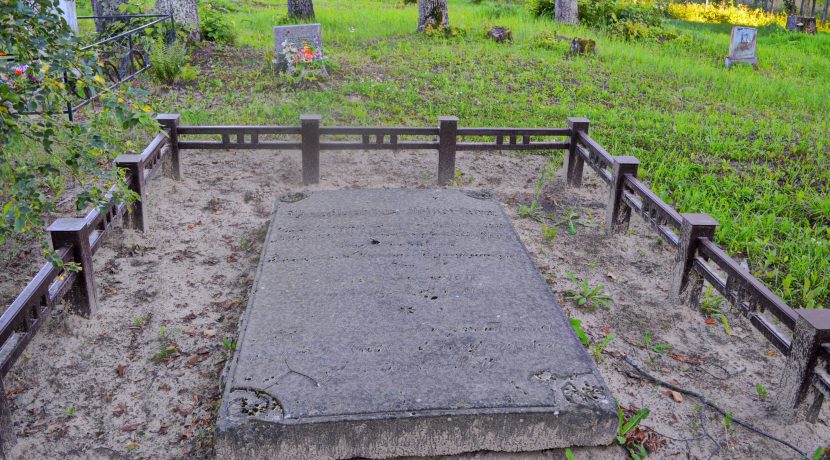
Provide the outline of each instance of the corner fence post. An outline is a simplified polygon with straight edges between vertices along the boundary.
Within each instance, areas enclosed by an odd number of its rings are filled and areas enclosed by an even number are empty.
[[[129,221],[132,228],[143,232],[147,232],[147,217],[144,202],[145,168],[140,155],[120,155],[116,160],[116,167],[127,169],[126,176],[129,181],[129,189],[140,196],[131,206],[129,210]]]
[[[778,410],[789,416],[797,415],[799,406],[812,394],[813,401],[806,409],[806,419],[812,423],[816,421],[824,399],[824,395],[813,388],[813,375],[822,343],[830,341],[830,311],[800,309],[796,311],[798,315],[791,344],[786,366],[782,373],[779,387],[781,392],[775,402]]]
[[[181,180],[181,167],[178,140],[178,128],[180,124],[180,114],[159,114],[156,119],[163,130],[167,131],[170,149],[169,154],[165,158],[163,165],[163,172],[164,176],[177,180]]]
[[[53,247],[56,250],[66,246],[72,246],[72,261],[80,265],[81,271],[77,275],[77,280],[65,297],[70,303],[70,310],[86,318],[91,317],[97,310],[97,298],[92,260],[92,253],[89,239],[90,235],[90,229],[84,218],[59,218],[46,229],[50,235]]]
[[[568,152],[565,163],[565,167],[567,183],[572,186],[577,187],[581,186],[584,161],[577,151],[578,139],[578,132],[588,133],[590,122],[587,118],[578,117],[568,118],[568,127],[572,130]]]
[[[708,214],[682,214],[682,220],[679,235],[679,245],[676,253],[670,292],[672,300],[679,301],[691,300],[691,296],[698,295],[703,285],[703,278],[692,270],[694,260],[699,244],[699,238],[713,239],[719,223]]]
[[[609,236],[613,234],[627,231],[629,227],[631,212],[631,208],[625,204],[623,200],[625,179],[625,175],[637,176],[639,161],[637,158],[630,156],[618,156],[613,158],[612,175],[609,197],[606,210],[606,232]]]
[[[454,177],[455,173],[455,169],[457,142],[458,118],[453,116],[441,116],[439,120],[438,174],[437,179],[438,185],[443,186],[448,185]]]
[[[300,116],[301,126],[302,156],[302,167],[303,181],[304,185],[317,184],[320,178],[319,164],[320,146],[320,126],[321,116],[314,114],[305,114]]]

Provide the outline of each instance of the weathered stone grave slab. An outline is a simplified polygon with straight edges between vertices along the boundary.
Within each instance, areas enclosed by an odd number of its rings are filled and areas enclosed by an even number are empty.
[[[496,200],[485,193],[454,190],[345,190],[314,193],[277,203],[234,357],[225,378],[225,391],[217,425],[217,458],[334,458],[444,455],[481,450],[513,452],[573,446],[610,444],[618,426],[614,400]]]
[[[298,48],[302,48],[306,42],[322,53],[322,29],[320,24],[301,24],[303,25],[280,26],[274,26],[275,50],[276,68],[281,71],[287,70],[287,60],[284,52],[285,44],[288,43]]]
[[[726,67],[729,67],[735,63],[741,62],[750,64],[757,68],[758,61],[756,56],[757,38],[757,29],[751,27],[733,26],[731,30],[729,54],[726,60]]]

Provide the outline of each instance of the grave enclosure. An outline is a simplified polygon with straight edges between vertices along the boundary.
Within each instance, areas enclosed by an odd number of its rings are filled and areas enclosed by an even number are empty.
[[[637,179],[637,158],[611,155],[588,135],[589,120],[570,118],[567,128],[464,128],[455,117],[442,117],[436,127],[339,127],[321,126],[319,115],[304,115],[297,126],[181,126],[178,115],[160,115],[159,120],[165,133],[157,136],[141,154],[118,157],[117,166],[125,169],[128,186],[141,196],[154,170],[161,169],[174,180],[182,176],[179,159],[186,150],[213,149],[288,150],[300,152],[305,185],[320,182],[320,155],[329,150],[430,150],[437,153],[437,186],[447,185],[454,176],[456,151],[537,151],[566,150],[565,172],[569,185],[579,187],[586,163],[609,187],[605,224],[609,237],[626,230],[632,213],[643,217],[666,243],[676,249],[672,295],[686,300],[693,307],[697,307],[704,280],[741,312],[787,357],[788,363],[776,395],[779,410],[789,412],[806,410],[806,417],[814,419],[830,389],[830,310],[793,310],[712,241],[717,223],[706,215],[680,214]],[[48,228],[55,249],[65,262],[76,262],[84,270],[72,274],[46,264],[0,318],[0,369],[5,376],[55,305],[64,300],[78,313],[89,318],[97,309],[92,257],[120,216],[127,214],[131,228],[148,231],[142,201],[129,207],[112,201],[90,212],[84,219],[59,219]],[[273,366],[284,366],[283,373],[275,372],[273,376],[299,386],[326,382],[314,372],[287,361]],[[241,390],[258,409],[279,413],[282,404],[270,404],[262,388],[228,385],[226,391]],[[0,436],[4,450],[15,441],[10,421],[8,404],[3,397],[0,401]],[[272,226],[280,226],[279,213],[314,205],[317,193],[293,203],[280,203]],[[307,414],[328,409],[335,418],[347,412],[333,404],[316,408],[311,401],[296,406]],[[534,369],[532,377],[545,381],[560,377],[537,366],[527,366],[525,370]],[[385,248],[386,240],[370,236],[366,251]],[[486,200],[457,197],[472,206],[483,206]],[[480,399],[466,402],[472,407],[484,408],[489,402]],[[244,336],[235,360],[243,360],[246,352]],[[270,374],[241,376],[262,379],[266,392]],[[391,409],[421,411],[410,400],[402,401],[411,405]],[[469,284],[475,281],[462,271],[452,273]],[[230,394],[222,404],[230,405],[237,400]],[[568,399],[560,385],[556,394]],[[562,314],[554,303],[551,314]],[[314,230],[323,231],[328,220]],[[551,405],[539,399],[532,404]],[[431,297],[417,302],[431,304]],[[486,322],[471,327],[489,327]],[[463,405],[443,409],[459,410]],[[504,217],[492,216],[494,223]],[[416,313],[394,312],[406,316]],[[513,417],[516,412],[500,416]]]

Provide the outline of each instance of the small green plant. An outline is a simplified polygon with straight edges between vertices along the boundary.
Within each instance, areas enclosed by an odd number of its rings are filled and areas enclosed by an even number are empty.
[[[252,250],[254,246],[253,242],[246,238],[241,238],[240,241],[239,245],[241,250],[245,252]]]
[[[602,362],[602,354],[607,348],[616,338],[616,334],[612,332],[604,336],[601,342],[592,341],[591,352],[595,361],[598,362]]]
[[[70,406],[65,412],[65,413],[67,417],[71,417],[75,415],[76,411],[75,407],[74,406]]]
[[[827,456],[830,455],[830,448],[821,447],[817,448],[817,449],[812,456],[812,460],[824,460],[828,458]]]
[[[237,343],[231,339],[227,338],[226,337],[223,341],[223,348],[224,348],[226,352],[231,352],[236,350]]]
[[[653,335],[651,332],[646,332],[644,335],[644,340],[640,345],[647,350],[660,354],[667,350],[672,348],[671,344],[665,343],[652,343],[652,339]]]
[[[577,337],[583,346],[588,347],[591,342],[587,335],[585,329],[581,326],[582,320],[575,318],[569,318],[570,325],[576,333]]]
[[[569,209],[565,214],[564,218],[555,223],[558,226],[564,226],[570,235],[577,235],[577,226],[588,228],[597,227],[598,224],[585,217],[584,217],[573,209]]]
[[[566,458],[566,460],[575,460],[575,457],[571,449],[570,448],[566,448],[564,453]]]
[[[518,214],[520,218],[529,218],[538,222],[542,222],[542,218],[540,215],[541,207],[536,199],[534,199],[529,206],[524,205],[520,204],[519,207]]]
[[[450,183],[453,186],[460,187],[464,185],[470,184],[474,182],[475,178],[472,176],[465,175],[460,169],[455,169],[454,176]]]
[[[150,72],[159,82],[167,84],[172,84],[181,76],[184,66],[186,66],[189,60],[185,44],[183,41],[178,40],[168,44],[163,40],[157,40],[153,45],[150,55]]]
[[[186,64],[181,67],[179,78],[183,81],[187,83],[194,81],[200,75],[201,71],[200,67],[191,65],[190,64]]]
[[[149,315],[146,315],[142,316],[137,316],[132,318],[132,322],[135,327],[141,328],[149,318]]]
[[[731,411],[727,411],[723,419],[723,424],[726,431],[729,432],[733,429],[734,420],[734,416],[732,412]]]
[[[549,227],[546,223],[542,223],[541,230],[543,238],[546,243],[551,243],[555,238],[558,232],[557,228],[554,226]]]
[[[756,385],[756,391],[762,401],[766,400],[768,396],[768,392],[767,388],[763,385],[759,383],[759,384]]]
[[[177,346],[174,344],[162,344],[160,351],[155,354],[151,357],[151,361],[155,364],[161,364],[167,362],[171,358],[178,355],[179,351]]]
[[[712,286],[707,286],[707,289],[704,293],[703,299],[700,302],[700,310],[705,316],[713,319],[718,318],[720,319],[726,334],[731,336],[731,329],[727,318],[722,309],[723,299],[713,291]]]
[[[603,292],[604,285],[601,284],[595,287],[591,287],[588,280],[579,280],[572,273],[567,273],[568,278],[578,287],[574,290],[568,290],[565,298],[574,302],[579,307],[589,307],[594,310],[602,307],[611,310],[611,305],[612,297]]]
[[[462,27],[440,25],[436,27],[430,24],[424,30],[424,34],[428,37],[458,38],[464,38],[467,34],[467,30]]]
[[[626,420],[622,408],[618,402],[618,432],[615,439],[618,444],[626,448],[631,459],[636,460],[645,459],[649,455],[647,451],[641,443],[632,440],[628,438],[629,433],[635,430],[643,420],[647,418],[651,411],[647,408],[641,408],[632,416]]]

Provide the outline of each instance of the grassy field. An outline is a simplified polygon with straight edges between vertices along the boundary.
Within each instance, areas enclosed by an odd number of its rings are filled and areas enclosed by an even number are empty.
[[[212,49],[197,81],[170,89],[155,87],[152,105],[158,112],[178,111],[186,124],[296,123],[300,113],[323,113],[324,123],[434,125],[439,115],[457,115],[464,126],[510,126],[563,127],[570,116],[586,116],[592,121],[591,134],[614,155],[636,155],[642,162],[642,174],[662,196],[684,212],[708,212],[721,222],[717,237],[733,255],[747,256],[751,270],[795,307],[830,306],[830,173],[828,111],[830,105],[830,34],[812,36],[788,33],[778,26],[761,27],[758,48],[760,71],[747,66],[724,68],[730,25],[667,21],[667,28],[681,36],[671,42],[625,42],[588,28],[560,26],[549,20],[533,18],[522,4],[450,0],[450,22],[467,30],[467,37],[450,39],[415,36],[418,9],[390,0],[330,0],[316,4],[317,19],[323,26],[326,53],[331,59],[332,76],[315,89],[291,89],[267,67],[268,55],[274,46],[271,29],[285,14],[284,2],[247,0],[234,5],[230,16],[237,31],[237,48]],[[534,36],[544,31],[596,39],[596,56],[566,58],[567,42],[551,50],[534,46]],[[485,27],[496,24],[513,29],[514,45],[499,45],[484,38]],[[197,57],[206,50],[191,49]]]

